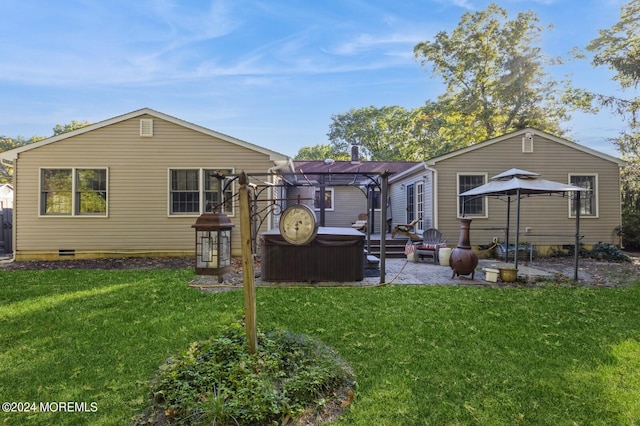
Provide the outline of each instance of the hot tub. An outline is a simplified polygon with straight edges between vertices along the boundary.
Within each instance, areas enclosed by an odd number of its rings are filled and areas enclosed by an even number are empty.
[[[262,280],[276,282],[339,282],[362,281],[364,272],[364,234],[351,228],[319,227],[316,238],[307,246],[295,246],[285,241],[280,234],[279,229],[274,229],[261,234],[263,241],[261,253],[261,268]]]

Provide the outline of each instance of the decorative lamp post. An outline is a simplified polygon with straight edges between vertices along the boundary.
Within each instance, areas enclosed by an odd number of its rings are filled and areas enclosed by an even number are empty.
[[[235,226],[231,221],[227,215],[220,213],[205,213],[200,216],[192,227],[196,232],[195,241],[196,263],[195,272],[199,275],[217,275],[219,284],[223,282],[223,274],[227,272],[231,266],[231,228]]]

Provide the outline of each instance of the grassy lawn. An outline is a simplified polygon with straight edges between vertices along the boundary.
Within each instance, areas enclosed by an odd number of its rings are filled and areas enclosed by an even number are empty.
[[[640,284],[626,288],[608,289],[553,287],[529,289],[405,286],[370,288],[287,289],[261,288],[257,290],[258,325],[272,325],[308,334],[332,346],[354,368],[358,383],[355,401],[338,425],[579,424],[640,424]],[[0,424],[78,424],[128,425],[147,405],[149,381],[160,364],[195,341],[207,339],[242,315],[242,292],[205,294],[186,286],[193,270],[115,271],[62,270],[58,271],[0,271],[0,402],[86,402],[90,413],[0,413]]]

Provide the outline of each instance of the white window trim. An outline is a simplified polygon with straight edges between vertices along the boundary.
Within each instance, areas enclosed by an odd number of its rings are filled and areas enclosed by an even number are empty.
[[[59,166],[50,166],[46,167],[40,167],[38,173],[38,218],[109,218],[110,182],[110,171],[108,167],[100,166],[77,167]],[[58,170],[72,170],[72,199],[71,214],[47,214],[42,211],[43,202],[42,197],[42,170],[51,170],[53,169]],[[83,214],[77,213],[77,198],[76,171],[79,170],[106,170],[106,199],[105,214]]]
[[[425,198],[425,190],[424,192],[425,184],[425,180],[419,180],[414,183],[415,185],[415,202],[416,212],[415,217],[418,218],[423,218],[423,219],[418,222],[416,229],[418,231],[424,231],[424,214]]]
[[[326,186],[324,191],[330,193],[331,204],[331,208],[325,208],[325,211],[335,211],[335,194],[333,186],[328,188]],[[321,190],[317,187],[314,191],[314,201],[316,192]],[[320,211],[321,209],[317,207],[316,208],[314,204],[314,211]]]
[[[484,172],[457,172],[456,175],[456,217],[459,219],[463,217],[460,215],[461,206],[460,205],[461,199],[459,189],[460,191],[460,176],[483,176],[485,185],[488,181],[488,173]],[[464,217],[475,218],[489,218],[488,205],[488,197],[484,196],[482,201],[483,205],[484,215],[468,215]]]
[[[230,170],[230,174],[235,174],[235,169],[231,167],[217,167],[213,166],[211,167],[169,167],[167,170],[167,217],[173,218],[188,217],[198,217],[204,213],[205,196],[204,183],[204,170]],[[171,212],[171,172],[174,170],[198,170],[198,190],[200,195],[199,198],[199,213],[173,214]],[[230,217],[234,217],[236,212],[235,203],[232,203],[232,213],[224,213]],[[234,188],[236,183],[232,181],[232,194],[235,194]]]
[[[599,175],[596,173],[568,173],[568,183],[571,184],[571,178],[574,176],[590,176],[595,178],[594,181],[595,187],[594,192],[594,196],[595,214],[591,215],[587,215],[581,214],[580,217],[582,219],[599,219]],[[572,210],[573,196],[569,196],[568,209],[568,217],[572,219],[576,217],[576,215],[572,214]],[[583,194],[582,192],[581,197],[582,199]]]

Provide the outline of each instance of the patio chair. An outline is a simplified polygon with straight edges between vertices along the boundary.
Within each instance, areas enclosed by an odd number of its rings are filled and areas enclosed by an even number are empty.
[[[422,242],[414,243],[415,247],[414,252],[414,262],[418,262],[421,257],[432,257],[434,263],[439,263],[439,257],[438,255],[439,249],[446,246],[447,239],[442,240],[442,235],[440,231],[434,228],[424,230]]]
[[[362,231],[366,230],[367,222],[367,214],[365,213],[361,213],[358,215],[358,219],[357,221],[352,223],[352,228]]]
[[[407,224],[397,224],[391,232],[391,236],[393,239],[398,232],[402,235],[407,236],[414,242],[420,240],[420,238],[415,232],[415,227],[417,223],[422,219],[418,218]]]

